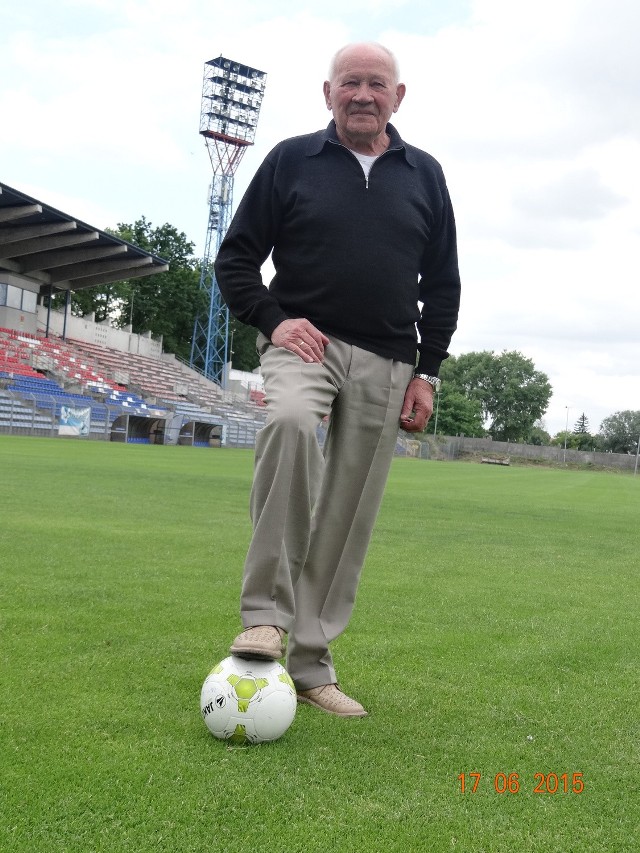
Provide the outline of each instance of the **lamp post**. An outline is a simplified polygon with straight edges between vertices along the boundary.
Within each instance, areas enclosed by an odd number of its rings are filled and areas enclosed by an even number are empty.
[[[568,429],[569,407],[570,406],[566,406],[566,421],[565,430],[564,443],[563,460],[563,464],[566,464],[566,453],[567,447]]]
[[[266,83],[266,73],[221,56],[205,63],[201,108],[200,134],[205,140],[213,171],[213,180],[209,196],[209,220],[199,288],[205,291],[208,304],[207,313],[195,319],[190,364],[202,370],[205,376],[221,385],[225,384],[226,365],[229,352],[229,311],[222,298],[214,273],[213,263],[231,220],[234,175],[245,151],[253,144]]]

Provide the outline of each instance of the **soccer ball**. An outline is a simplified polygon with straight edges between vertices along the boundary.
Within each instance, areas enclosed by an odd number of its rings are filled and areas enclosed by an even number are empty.
[[[213,668],[205,680],[202,688],[200,705],[203,718],[208,729],[216,738],[237,743],[258,743],[275,740],[284,734],[294,719],[297,702],[296,692],[292,679],[283,667],[275,661],[247,660],[230,655]]]

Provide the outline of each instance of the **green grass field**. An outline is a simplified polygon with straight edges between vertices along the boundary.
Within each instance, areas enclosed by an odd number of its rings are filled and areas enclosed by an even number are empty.
[[[0,437],[0,641],[2,689],[0,711],[0,850],[6,853],[87,853],[94,851],[369,853],[375,851],[467,851],[567,853],[571,851],[636,851],[639,837],[638,662],[640,643],[638,548],[640,476],[410,460],[395,460],[350,628],[333,646],[342,685],[371,709],[365,720],[341,720],[304,705],[281,741],[255,747],[230,747],[210,737],[199,714],[199,689],[210,667],[224,656],[239,626],[237,607],[242,563],[250,532],[247,509],[252,466],[251,452],[4,437]]]

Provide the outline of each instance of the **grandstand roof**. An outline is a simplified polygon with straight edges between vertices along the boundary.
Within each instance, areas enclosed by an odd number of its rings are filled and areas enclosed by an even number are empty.
[[[51,286],[59,290],[77,290],[121,280],[141,277],[163,272],[169,269],[167,261],[112,235],[91,226],[42,202],[0,183],[0,272],[14,273],[39,285],[42,292]]]

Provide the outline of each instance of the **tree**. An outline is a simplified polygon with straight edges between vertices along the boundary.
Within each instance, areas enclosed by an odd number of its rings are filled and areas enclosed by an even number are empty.
[[[577,449],[582,450],[592,449],[594,445],[594,440],[589,431],[589,421],[584,412],[576,422],[573,432],[574,436],[578,438],[577,445]]]
[[[127,284],[123,282],[114,282],[109,284],[82,289],[70,292],[70,312],[72,316],[82,317],[93,313],[97,323],[116,320],[121,312],[127,290]],[[64,310],[66,294],[58,293],[53,297],[52,307],[59,310]]]
[[[546,429],[543,420],[538,420],[533,426],[527,441],[528,444],[539,446],[548,446],[551,442],[551,437]]]
[[[576,422],[573,432],[576,434],[589,434],[589,422],[587,416],[583,412]]]
[[[234,317],[230,318],[229,332],[232,343],[231,350],[231,362],[234,369],[251,372],[259,365],[259,358],[256,347],[257,330],[255,328],[242,323]]]
[[[578,450],[582,448],[580,446],[581,440],[580,436],[573,432],[563,430],[556,434],[551,441],[551,445],[561,447],[573,450]]]
[[[528,441],[535,423],[546,411],[552,390],[547,375],[536,370],[532,361],[516,351],[504,351],[499,354],[488,351],[468,353],[457,357],[451,357],[443,363],[440,375],[457,390],[480,403],[483,417],[490,422],[488,431],[494,439],[505,441]]]
[[[618,453],[632,453],[636,452],[640,431],[640,410],[624,410],[616,413],[608,417],[601,423],[599,435],[606,450]]]
[[[450,436],[461,435],[473,437],[481,437],[485,435],[480,403],[476,400],[471,399],[459,391],[443,384],[440,392],[434,402],[434,412],[424,433],[432,433],[437,429],[437,434]],[[436,406],[437,408],[437,425],[436,422]]]
[[[205,293],[199,287],[199,263],[193,255],[194,246],[184,234],[168,223],[156,228],[143,217],[132,225],[120,223],[113,234],[168,261],[170,266],[167,272],[141,279],[134,279],[123,283],[123,305],[115,324],[122,328],[130,323],[134,332],[141,333],[150,330],[155,337],[163,336],[163,348],[186,360],[190,358],[192,336],[196,315],[207,310]]]

